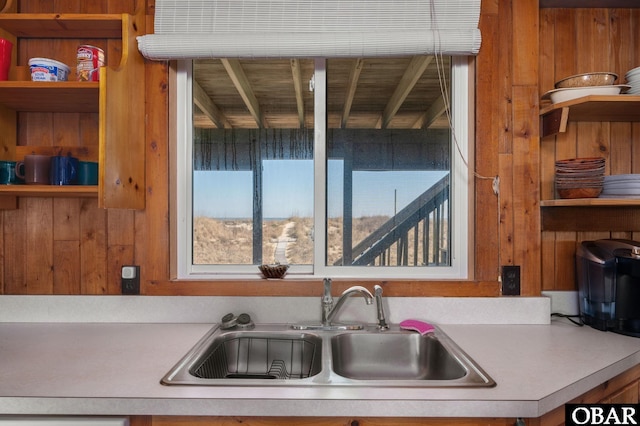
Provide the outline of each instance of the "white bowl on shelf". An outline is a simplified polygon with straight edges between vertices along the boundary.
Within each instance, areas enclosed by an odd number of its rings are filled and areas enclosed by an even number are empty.
[[[607,85],[605,86],[577,87],[575,88],[566,88],[550,90],[543,95],[541,99],[550,99],[553,104],[592,95],[617,95],[625,92],[632,87],[628,85]]]

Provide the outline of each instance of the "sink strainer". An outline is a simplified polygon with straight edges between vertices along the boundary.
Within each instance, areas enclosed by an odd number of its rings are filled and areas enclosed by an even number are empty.
[[[277,338],[260,336],[244,337],[228,337],[212,344],[212,348],[203,359],[191,368],[190,373],[195,377],[210,379],[300,379],[309,377],[318,373],[321,367],[320,356],[316,357],[316,351],[321,349],[321,341],[316,342],[311,338]]]

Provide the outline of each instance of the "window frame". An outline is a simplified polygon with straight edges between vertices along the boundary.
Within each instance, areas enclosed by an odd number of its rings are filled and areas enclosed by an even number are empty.
[[[455,133],[451,146],[450,216],[452,220],[450,241],[451,247],[451,266],[401,266],[379,267],[357,266],[328,266],[317,259],[324,256],[314,255],[314,265],[292,266],[286,278],[313,278],[322,277],[345,278],[382,278],[434,280],[449,279],[469,279],[471,274],[473,237],[469,230],[473,218],[471,206],[473,188],[471,152],[473,133],[473,115],[474,95],[471,82],[473,67],[472,57],[453,56],[451,63],[452,70],[451,85],[451,119]],[[175,101],[170,104],[172,127],[175,131],[172,143],[171,214],[171,234],[174,238],[171,244],[171,276],[183,280],[252,279],[261,277],[255,265],[193,265],[193,193],[193,146],[192,60],[177,61],[174,77],[175,88],[172,92]],[[327,133],[326,112],[326,58],[315,59],[314,136],[314,235],[326,235],[325,217],[316,213],[326,211],[326,137]],[[314,253],[326,253],[326,238],[314,238]]]

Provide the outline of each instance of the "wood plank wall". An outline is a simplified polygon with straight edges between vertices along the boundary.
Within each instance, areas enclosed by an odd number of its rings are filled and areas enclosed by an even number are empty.
[[[3,294],[119,294],[120,265],[134,262],[134,211],[101,210],[97,206],[97,199],[28,197],[19,199],[19,209],[3,211],[0,215],[2,252],[0,267]],[[97,161],[98,133],[98,113],[18,113],[18,146],[39,146],[90,147],[95,156],[80,159]],[[17,47],[19,65],[26,65],[30,57],[51,57],[75,67],[77,44],[92,44],[104,48],[108,65],[117,66],[121,53],[121,42],[116,40],[56,40],[22,39]],[[135,13],[135,0],[114,0],[95,2],[69,0],[39,1],[30,0],[18,2],[18,11],[26,13]]]
[[[141,265],[142,291],[147,294],[319,295],[322,283],[318,280],[271,282],[266,287],[263,281],[173,282],[170,275],[169,186],[169,70],[167,64],[148,62],[146,66],[146,210],[137,212],[99,210],[95,200],[36,198],[19,199],[19,210],[0,212],[0,275],[4,294],[119,294],[120,265],[133,263]],[[538,41],[539,25],[538,0],[483,0],[480,23],[483,39],[481,50],[475,61],[475,144],[474,152],[477,176],[474,181],[473,203],[475,214],[470,229],[473,240],[471,281],[384,281],[385,295],[397,296],[460,295],[498,296],[500,265],[519,264],[522,270],[522,295],[538,295],[541,287],[539,187],[540,147],[538,121]],[[91,115],[21,114],[18,141],[20,145],[73,143],[93,145],[97,143],[97,118]],[[106,0],[91,2],[80,0],[20,0],[20,9],[26,12],[134,12],[134,0]],[[25,63],[31,53],[62,51],[63,60],[72,60],[73,51],[47,40],[30,40],[19,58]],[[147,29],[153,28],[154,0],[146,0]],[[500,176],[499,196],[493,193],[492,179]],[[108,45],[108,56],[117,55],[117,42]],[[335,286],[336,293],[354,282],[342,281]]]
[[[625,83],[624,74],[629,70],[640,65],[640,45],[636,42],[640,36],[640,9],[554,9],[540,9],[540,61],[539,85],[541,94],[554,88],[554,82],[567,76],[594,71],[612,71],[619,75],[618,83]],[[579,157],[603,156],[606,160],[606,174],[640,173],[640,151],[636,148],[640,142],[640,123],[570,123],[566,133],[541,139],[541,199],[554,199],[553,177],[555,160]],[[580,241],[603,238],[639,238],[638,234],[630,231],[610,232],[576,232],[569,229],[562,232],[543,231],[542,236],[542,281],[544,290],[575,290],[575,250]],[[576,209],[575,214],[586,214],[592,217],[594,229],[603,228],[600,224],[607,221],[606,212],[601,215],[594,212]]]

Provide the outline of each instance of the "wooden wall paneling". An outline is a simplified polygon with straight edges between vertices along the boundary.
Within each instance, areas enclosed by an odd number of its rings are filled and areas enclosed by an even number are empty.
[[[118,209],[105,210],[107,217],[107,236],[108,246],[133,246],[135,242],[134,212],[130,210]]]
[[[500,50],[497,54],[499,69],[498,106],[498,122],[491,121],[491,125],[498,133],[498,152],[493,155],[498,157],[498,173],[500,177],[499,212],[499,243],[497,247],[498,267],[496,276],[500,276],[502,265],[514,265],[515,261],[514,249],[515,233],[515,211],[513,202],[514,188],[514,175],[515,171],[513,166],[514,136],[513,95],[512,91],[514,71],[512,65],[514,57],[513,35],[515,31],[512,3],[510,0],[500,0],[499,39]]]
[[[603,66],[608,68],[611,48],[610,37],[610,27],[608,17],[608,9],[592,8],[586,9],[575,9],[576,21],[577,28],[576,29],[577,46],[579,47],[575,53],[577,59],[578,73],[601,71]]]
[[[131,245],[109,245],[107,249],[107,256],[108,260],[106,282],[105,293],[111,295],[117,295],[122,293],[121,282],[121,273],[123,265],[132,265],[136,264],[134,253],[136,249]]]
[[[631,135],[633,143],[631,145],[631,153],[630,155],[632,164],[631,169],[633,173],[640,173],[640,123],[631,123]]]
[[[575,74],[575,54],[566,54],[576,48],[575,29],[575,18],[557,9],[544,9],[544,17],[541,21],[540,33],[541,50],[544,54],[540,60],[539,66],[540,78],[540,94],[554,88],[555,81],[567,76]],[[554,232],[545,232],[541,251],[542,271],[546,271],[542,276],[542,290],[561,290],[573,285],[573,278],[574,268],[567,265],[568,253],[575,253],[575,232],[558,233]],[[547,167],[552,167],[554,160],[576,157],[576,138],[575,123],[570,123],[566,133],[559,134],[541,141],[541,160],[548,162],[553,155],[551,164]],[[541,190],[541,195],[556,197],[553,179],[547,181],[550,176],[542,175],[541,185],[546,185]],[[560,45],[564,49],[557,49]],[[552,276],[549,271],[553,272]]]
[[[634,68],[634,49],[632,10],[630,9],[609,9],[609,15],[610,29],[611,33],[610,40],[610,62],[611,66],[610,70],[617,72],[619,77],[615,84],[621,84],[625,82],[624,74],[629,70]]]
[[[26,273],[26,242],[25,238],[26,218],[22,211],[18,210],[3,211],[3,251],[4,255],[3,259],[3,274],[4,294],[27,294]]]
[[[576,27],[575,16],[565,10],[554,10],[555,19],[554,34],[555,41],[553,46],[556,50],[554,57],[555,62],[552,64],[540,64],[540,72],[553,72],[553,76],[552,81],[554,82],[571,75],[577,74],[576,63],[576,52],[579,47],[576,40]],[[543,88],[545,91],[553,89],[553,86]]]
[[[499,11],[500,5],[500,1],[502,0],[486,0],[481,2],[481,15],[497,15]]]
[[[81,294],[81,276],[79,260],[81,257],[79,241],[76,240],[53,241],[53,249],[54,253],[53,264],[53,285],[52,294],[74,295]]]
[[[130,210],[111,209],[106,211],[107,219],[107,264],[106,289],[106,294],[121,294],[121,269],[123,265],[131,265],[135,264],[134,252],[135,248],[135,237],[134,212]]]
[[[497,135],[499,153],[504,154],[511,154],[513,151],[513,124],[512,101],[513,96],[512,92],[513,78],[514,71],[512,65],[514,58],[513,34],[515,30],[514,26],[513,17],[512,0],[500,0],[499,17],[497,28],[497,34],[494,34],[493,40],[497,40],[498,50],[493,52],[493,61],[497,66],[495,73],[492,77],[496,82],[495,92],[499,96],[496,100],[496,109],[498,122],[491,120],[489,122],[492,132]],[[497,56],[498,60],[494,60]]]
[[[539,188],[540,174],[539,163],[540,159],[538,77],[539,50],[538,40],[539,30],[539,13],[537,0],[512,2],[513,12],[513,84],[512,91],[513,113],[513,189],[514,229],[518,230],[518,235],[514,237],[514,264],[521,265],[521,295],[538,295],[540,291],[541,268],[540,259],[541,237],[540,233]]]
[[[80,294],[81,271],[80,234],[79,224],[80,214],[80,200],[72,198],[57,198],[52,200],[53,206],[53,251],[54,255],[53,274],[53,288],[52,292],[55,294]]]
[[[512,1],[513,19],[512,39],[513,49],[513,59],[512,63],[513,69],[513,85],[518,86],[523,85],[537,87],[538,81],[538,73],[539,51],[538,41],[539,31],[539,13],[537,0],[521,0],[519,1]]]
[[[147,293],[149,281],[170,278],[170,253],[169,200],[170,196],[169,181],[169,128],[167,119],[169,112],[169,100],[168,87],[169,69],[168,64],[157,62],[148,62],[145,67],[147,84],[146,89],[147,120],[145,132],[147,189],[146,211],[136,213],[136,249],[135,258],[141,265],[141,292]],[[148,17],[148,25],[152,28],[152,18]]]
[[[500,276],[502,265],[512,265],[517,264],[515,256],[515,233],[516,235],[515,222],[514,187],[515,172],[513,163],[514,155],[511,153],[498,153],[499,165],[500,187],[499,204],[499,245],[496,247],[499,261],[497,276]]]
[[[556,237],[554,270],[553,285],[549,290],[570,291],[576,290],[575,271],[576,232],[557,232]]]
[[[497,108],[477,108],[475,126],[475,170],[479,175],[488,177],[498,175],[500,171],[497,157],[499,134],[497,126],[493,125],[494,121],[498,119],[499,113],[498,105],[509,103],[507,99],[499,97],[499,84],[505,71],[500,68],[500,63],[494,59],[501,54],[502,44],[496,41],[500,40],[499,18],[497,14],[482,13],[480,20],[480,28],[483,35],[483,43],[476,60],[476,103],[481,99],[491,99],[489,102]],[[496,197],[493,192],[491,180],[476,178],[475,183],[474,211],[484,213],[474,215],[475,263],[474,279],[496,279],[499,266],[498,252],[494,248],[499,246],[498,216],[499,212]],[[507,57],[508,52],[502,52]]]
[[[107,276],[106,269],[107,261],[106,210],[97,208],[97,200],[93,199],[83,199],[81,202],[80,229],[81,240],[80,241],[81,255],[80,259],[81,265],[81,294],[106,294],[107,290],[107,286],[106,282]]]
[[[538,93],[537,84],[533,86],[514,86],[514,152],[513,156],[514,180],[513,204],[514,208],[514,228],[520,232],[514,240],[514,264],[521,265],[521,295],[538,295],[541,289],[540,262],[540,251],[541,241],[539,197],[539,124]]]
[[[554,9],[542,9],[540,13],[540,36],[539,43],[540,47],[539,74],[539,87],[541,88],[540,95],[554,87],[555,79],[552,71],[548,72],[549,64],[554,64],[556,59],[555,50],[555,33],[554,29],[555,13]],[[540,154],[541,162],[541,171],[540,175],[541,183],[541,190],[540,195],[542,200],[554,199],[555,151],[555,138],[550,137],[541,140]]]
[[[610,132],[610,122],[577,122],[577,129],[578,134],[577,145],[577,156],[581,158],[584,157],[602,157],[606,159],[606,173],[610,171],[611,164],[610,159],[610,142],[609,138]]]
[[[556,60],[555,43],[555,9],[541,9],[539,22],[540,28],[539,44],[540,48],[539,57],[539,84],[541,94],[554,87],[554,77],[553,70],[549,70],[551,64],[555,64]],[[545,200],[555,198],[554,184],[555,166],[555,137],[548,137],[540,140],[540,199]],[[556,257],[555,248],[555,233],[543,232],[541,236],[541,265],[547,265],[541,268],[541,288],[545,290],[554,289],[556,285],[555,262]]]
[[[555,258],[557,257],[555,251],[555,233],[543,231],[541,235],[541,265],[545,265],[546,267],[541,268],[541,290],[556,290]]]
[[[632,127],[631,123],[615,123],[611,122],[609,132],[609,159],[608,163],[609,175],[632,173],[632,155],[631,157],[633,139],[632,132]]]
[[[27,294],[53,294],[53,225],[52,198],[29,198],[19,201],[26,217],[26,225],[24,229],[26,242],[26,256],[22,259],[17,259],[25,262],[27,287]]]

